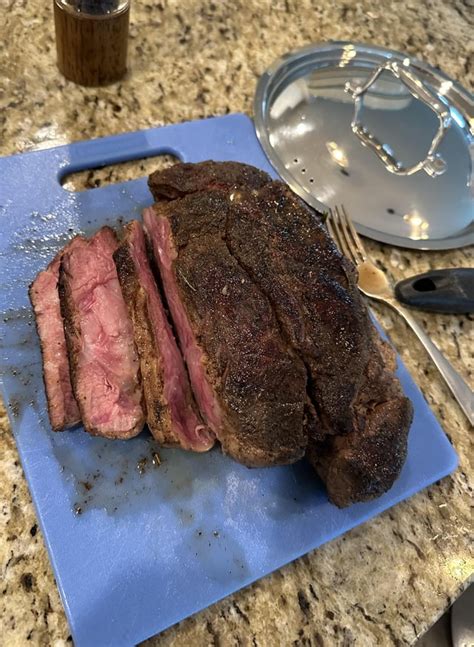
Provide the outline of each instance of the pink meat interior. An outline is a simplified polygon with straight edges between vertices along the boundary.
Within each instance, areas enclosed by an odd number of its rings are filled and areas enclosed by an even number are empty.
[[[111,230],[103,228],[90,240],[76,239],[64,259],[66,269],[81,333],[80,346],[78,353],[76,396],[81,398],[81,406],[88,425],[99,434],[118,438],[133,435],[141,429],[136,428],[143,416],[141,404],[141,390],[138,379],[139,364],[134,345],[132,325],[129,319],[112,256],[117,246],[117,241]]]
[[[196,451],[205,451],[214,445],[214,439],[198,417],[192,405],[193,399],[184,363],[171,329],[152,273],[147,258],[144,235],[140,222],[134,221],[131,228],[132,232],[129,240],[131,255],[137,271],[140,284],[146,292],[148,304],[148,309],[153,329],[155,344],[159,350],[162,358],[163,366],[164,396],[170,408],[173,432],[182,442],[183,446],[190,447]]]
[[[159,267],[164,289],[173,320],[180,342],[181,349],[187,366],[193,391],[202,415],[213,432],[218,438],[222,423],[222,416],[218,402],[206,378],[203,359],[203,353],[196,341],[184,306],[181,300],[172,267],[173,261],[178,257],[171,239],[170,225],[166,217],[157,215],[152,208],[146,208],[143,213],[143,218],[147,234],[152,242],[154,255]]]
[[[41,343],[43,362],[43,371],[51,425],[54,430],[60,430],[71,426],[80,422],[80,413],[74,396],[70,379],[69,363],[57,285],[62,252],[52,262],[46,270],[39,273],[34,282],[30,292],[35,314],[38,331]]]

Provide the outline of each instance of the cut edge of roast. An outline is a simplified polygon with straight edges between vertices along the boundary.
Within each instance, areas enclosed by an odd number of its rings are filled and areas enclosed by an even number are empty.
[[[162,302],[160,293],[148,261],[144,234],[141,224],[136,220],[125,225],[123,240],[114,257],[122,289],[134,328],[135,341],[140,360],[147,412],[147,422],[152,434],[163,445],[176,445],[199,452],[207,451],[214,445],[214,437],[203,423],[198,414],[192,393],[183,359],[175,339]]]

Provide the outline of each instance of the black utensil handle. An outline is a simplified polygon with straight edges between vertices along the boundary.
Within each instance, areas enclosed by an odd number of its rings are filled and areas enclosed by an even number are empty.
[[[474,268],[457,268],[453,269],[434,270],[400,281],[395,287],[395,293],[398,300],[411,307],[433,312],[462,314],[474,313]]]

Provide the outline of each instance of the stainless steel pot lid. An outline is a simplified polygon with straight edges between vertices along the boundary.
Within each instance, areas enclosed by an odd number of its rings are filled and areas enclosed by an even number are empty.
[[[255,122],[258,137],[269,159],[277,171],[296,193],[319,211],[343,203],[351,215],[359,232],[373,239],[399,246],[420,249],[448,249],[474,243],[473,161],[474,157],[474,103],[472,95],[440,71],[398,52],[378,47],[348,42],[332,42],[327,44],[309,46],[286,55],[274,63],[259,80],[255,100]]]

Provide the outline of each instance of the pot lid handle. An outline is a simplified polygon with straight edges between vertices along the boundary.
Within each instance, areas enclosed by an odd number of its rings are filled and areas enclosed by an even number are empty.
[[[379,158],[383,163],[388,171],[398,176],[410,176],[423,169],[428,175],[435,177],[444,173],[447,167],[445,160],[436,152],[446,132],[451,124],[451,114],[449,109],[441,100],[439,96],[426,87],[410,67],[410,61],[407,57],[401,64],[397,61],[391,60],[384,62],[377,67],[364,85],[360,86],[346,83],[345,91],[351,94],[354,100],[354,113],[351,125],[352,130],[364,146],[369,147]],[[390,72],[405,85],[413,96],[428,106],[438,116],[439,126],[430,146],[425,159],[409,167],[403,166],[401,162],[396,159],[388,145],[383,143],[363,125],[360,119],[360,115],[363,105],[363,96],[385,70]]]

